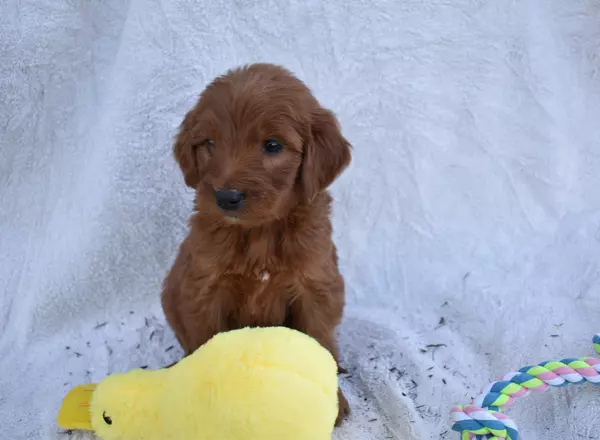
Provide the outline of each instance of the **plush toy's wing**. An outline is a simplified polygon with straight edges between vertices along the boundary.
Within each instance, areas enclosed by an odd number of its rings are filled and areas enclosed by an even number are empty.
[[[57,422],[60,428],[67,429],[92,430],[90,409],[89,407],[93,393],[96,387],[94,384],[86,384],[73,388],[65,397],[63,401],[57,417]]]

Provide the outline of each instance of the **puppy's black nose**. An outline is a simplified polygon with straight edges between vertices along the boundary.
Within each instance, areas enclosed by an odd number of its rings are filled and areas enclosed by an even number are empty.
[[[244,194],[239,191],[231,189],[220,189],[215,192],[215,196],[217,205],[224,211],[234,211],[238,210],[242,207],[244,196]]]

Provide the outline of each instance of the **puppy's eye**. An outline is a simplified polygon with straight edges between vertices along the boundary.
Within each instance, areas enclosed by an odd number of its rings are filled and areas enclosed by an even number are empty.
[[[214,143],[213,141],[209,139],[205,139],[198,145],[206,148],[209,153],[213,153],[212,152],[214,148]]]
[[[102,416],[105,423],[109,425],[112,425],[112,421],[111,417],[107,416],[105,411]]]
[[[283,149],[283,147],[281,144],[274,140],[268,140],[264,142],[263,147],[264,151],[268,154],[273,155],[280,153]]]

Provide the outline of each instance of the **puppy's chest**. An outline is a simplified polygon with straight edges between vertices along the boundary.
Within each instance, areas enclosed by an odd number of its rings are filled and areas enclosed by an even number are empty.
[[[313,254],[320,246],[312,247],[298,244],[298,238],[283,240],[274,236],[267,237],[263,236],[242,242],[238,242],[233,246],[225,248],[221,247],[219,252],[203,255],[203,265],[210,274],[210,285],[208,289],[213,299],[220,302],[227,314],[230,328],[249,326],[262,326],[285,325],[288,307],[292,301],[306,290],[305,284],[315,277],[319,278],[325,275],[315,274],[313,268],[319,256]]]
[[[238,274],[225,274],[215,283],[221,285],[219,290],[223,292],[228,303],[228,323],[230,328],[239,328],[247,326],[267,326],[284,325],[286,320],[288,306],[294,296],[301,288],[299,281],[292,272],[282,272],[272,273],[265,269],[255,274],[242,275]]]

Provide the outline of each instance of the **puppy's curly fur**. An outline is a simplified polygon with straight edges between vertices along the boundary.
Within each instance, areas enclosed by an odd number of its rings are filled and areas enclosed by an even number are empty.
[[[314,337],[339,360],[334,331],[341,319],[344,305],[344,283],[338,269],[337,252],[331,236],[330,210],[331,198],[326,189],[351,161],[350,144],[342,135],[335,116],[320,105],[305,85],[284,68],[268,64],[256,64],[232,70],[214,80],[202,93],[196,105],[185,117],[174,145],[174,155],[182,170],[186,184],[196,191],[195,212],[190,221],[191,228],[164,283],[162,305],[167,318],[187,356],[218,332],[249,326],[288,326]],[[243,206],[234,212],[220,209],[215,200],[215,192],[224,188],[237,190],[244,195]],[[344,419],[350,409],[341,391],[337,425]]]

